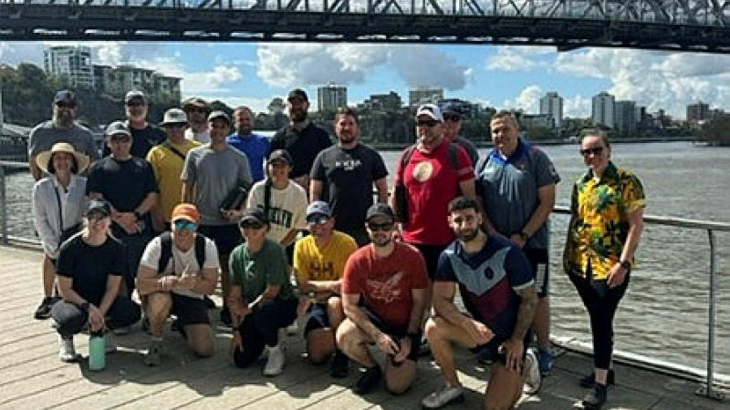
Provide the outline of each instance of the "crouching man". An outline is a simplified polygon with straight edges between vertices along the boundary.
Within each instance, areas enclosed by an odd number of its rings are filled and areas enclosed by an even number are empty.
[[[424,408],[433,409],[442,407],[453,401],[463,400],[463,388],[459,382],[454,363],[453,345],[457,344],[476,352],[488,351],[493,360],[483,408],[488,410],[511,409],[522,395],[526,376],[528,385],[535,393],[539,387],[540,376],[535,353],[525,349],[531,338],[529,330],[534,317],[537,300],[532,271],[526,258],[520,249],[505,239],[489,236],[480,229],[482,221],[476,202],[465,197],[459,197],[450,202],[448,221],[457,238],[440,256],[433,287],[433,305],[437,314],[426,323],[426,334],[433,354],[442,372],[445,383],[440,389],[424,398],[422,404]],[[457,283],[468,315],[458,309],[453,302]]]
[[[371,243],[361,248],[351,255],[346,265],[342,287],[343,305],[346,317],[337,330],[336,338],[338,347],[350,358],[366,368],[354,387],[355,393],[366,394],[376,387],[382,377],[382,369],[371,355],[367,346],[374,344],[386,354],[385,375],[387,389],[396,395],[406,391],[417,376],[417,348],[421,338],[420,326],[425,307],[425,293],[429,283],[424,260],[417,249],[405,243],[394,241],[395,223],[392,209],[384,204],[375,204],[369,208],[366,214],[366,226]]]
[[[177,317],[180,329],[194,353],[201,357],[211,357],[214,351],[214,339],[204,295],[212,294],[217,284],[219,269],[219,263],[216,246],[213,241],[196,232],[200,218],[197,208],[193,204],[181,203],[173,209],[171,220],[172,232],[163,233],[148,244],[143,255],[138,272],[138,289],[140,296],[146,299],[146,311],[150,329],[151,339],[144,363],[150,366],[159,366],[161,361],[163,327],[171,313]]]

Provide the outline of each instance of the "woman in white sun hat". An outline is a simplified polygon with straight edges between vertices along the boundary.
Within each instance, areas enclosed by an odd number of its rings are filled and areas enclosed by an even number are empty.
[[[32,203],[35,228],[42,243],[44,254],[42,268],[43,278],[44,298],[34,314],[35,319],[49,319],[52,306],[58,299],[53,294],[55,271],[55,263],[61,243],[80,230],[80,224],[87,204],[86,191],[86,178],[79,175],[89,166],[89,157],[76,151],[70,143],[60,142],[53,145],[50,151],[44,151],[35,156],[36,163],[46,176],[38,181],[33,188]]]

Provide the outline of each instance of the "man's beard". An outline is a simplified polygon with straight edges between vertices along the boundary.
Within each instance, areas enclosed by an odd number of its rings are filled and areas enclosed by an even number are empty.
[[[459,233],[456,234],[457,238],[461,241],[465,243],[467,243],[473,240],[478,236],[479,230],[480,229],[476,228],[475,229],[467,231],[463,231]]]
[[[338,136],[339,141],[345,144],[347,144],[353,142],[356,138],[354,134],[342,134]]]
[[[73,115],[69,112],[62,112],[60,111],[54,114],[54,123],[59,126],[66,128],[72,126],[74,119]]]
[[[290,111],[290,118],[292,122],[303,122],[307,117],[307,111],[302,109],[303,110],[294,110]]]
[[[240,135],[250,135],[252,132],[252,127],[246,126],[244,127],[242,126],[237,129],[237,134]]]
[[[382,248],[386,247],[390,244],[392,240],[392,236],[388,236],[382,237],[377,236],[373,238],[371,238],[371,240],[374,245],[374,246]]]

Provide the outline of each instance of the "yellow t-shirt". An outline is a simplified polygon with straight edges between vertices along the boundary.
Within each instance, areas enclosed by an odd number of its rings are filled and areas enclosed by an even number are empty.
[[[176,149],[182,154],[187,155],[188,151],[200,145],[198,141],[186,140],[180,145],[172,143],[169,139],[161,144],[154,147],[149,151],[146,159],[152,166],[160,191],[160,208],[165,221],[169,221],[174,207],[181,202],[182,192],[182,182],[180,178],[184,165],[184,159],[165,146],[168,143]]]
[[[314,237],[310,235],[296,242],[293,261],[294,269],[297,278],[316,281],[338,280],[343,277],[346,263],[350,255],[357,250],[357,245],[354,239],[347,234],[337,231],[333,231],[333,236],[328,244],[322,249],[317,247]]]

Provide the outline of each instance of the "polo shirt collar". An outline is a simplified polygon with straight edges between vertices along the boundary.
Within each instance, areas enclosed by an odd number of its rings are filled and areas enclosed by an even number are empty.
[[[522,138],[518,136],[518,144],[514,152],[510,156],[505,159],[502,155],[497,148],[492,149],[489,154],[490,160],[498,164],[502,165],[510,163],[515,163],[528,153],[530,148],[530,144],[522,140]]]

